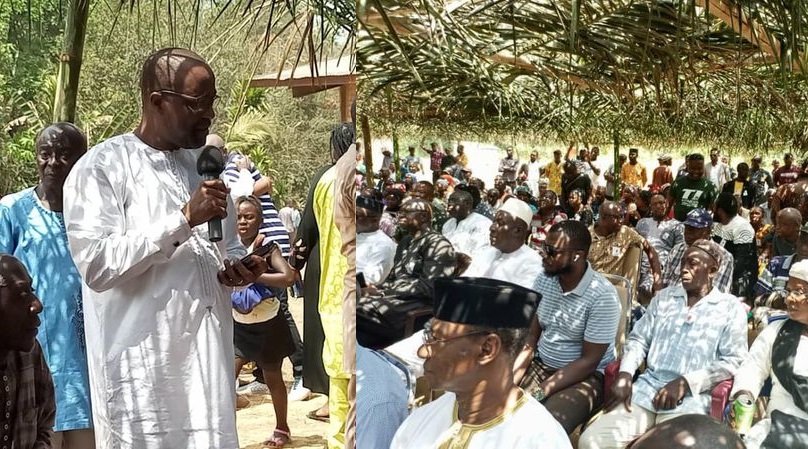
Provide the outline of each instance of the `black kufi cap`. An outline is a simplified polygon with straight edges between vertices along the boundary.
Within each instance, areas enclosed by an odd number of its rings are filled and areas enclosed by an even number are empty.
[[[381,214],[383,211],[384,206],[383,203],[375,199],[362,196],[358,196],[356,199],[356,206],[362,208]]]
[[[435,318],[449,322],[496,328],[528,328],[542,296],[534,291],[509,282],[485,278],[460,277],[462,278],[440,278],[435,280],[434,287],[435,294],[434,301]]]

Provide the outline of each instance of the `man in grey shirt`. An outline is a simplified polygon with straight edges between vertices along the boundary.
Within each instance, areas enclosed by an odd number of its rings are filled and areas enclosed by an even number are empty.
[[[563,221],[552,226],[541,248],[544,272],[537,277],[533,289],[543,296],[532,323],[525,346],[516,363],[515,379],[525,390],[543,403],[569,435],[599,407],[603,400],[603,369],[615,358],[614,345],[619,325],[621,306],[617,292],[613,285],[591,267],[587,259],[592,237],[584,223],[576,221]]]

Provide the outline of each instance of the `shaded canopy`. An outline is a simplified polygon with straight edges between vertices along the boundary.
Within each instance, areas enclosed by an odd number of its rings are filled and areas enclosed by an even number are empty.
[[[806,110],[806,62],[802,53],[808,22],[808,2],[704,0],[673,1],[589,0],[452,0],[415,0],[408,2],[370,0],[359,7],[358,60],[362,80],[363,104],[383,127],[406,121],[465,129],[524,130],[565,141],[572,137],[602,141],[618,128],[630,138],[672,143],[703,142],[750,148],[781,146],[808,148],[808,116]]]

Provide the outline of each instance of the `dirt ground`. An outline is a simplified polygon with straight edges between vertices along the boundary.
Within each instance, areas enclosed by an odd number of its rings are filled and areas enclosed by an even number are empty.
[[[261,443],[271,436],[275,423],[275,415],[270,395],[246,395],[251,402],[248,407],[242,409],[237,412],[237,423],[240,443],[242,449],[262,449]],[[314,395],[310,400],[299,402],[289,402],[288,411],[288,420],[292,436],[292,443],[285,448],[302,448],[321,449],[326,447],[325,437],[328,424],[306,418],[307,413],[318,408],[324,404],[327,399],[324,395]],[[291,298],[289,302],[290,308],[302,336],[303,316],[303,298]],[[288,359],[284,361],[283,373],[288,389],[291,385],[293,378],[291,365]],[[252,380],[253,376],[244,371],[240,378],[244,380]]]

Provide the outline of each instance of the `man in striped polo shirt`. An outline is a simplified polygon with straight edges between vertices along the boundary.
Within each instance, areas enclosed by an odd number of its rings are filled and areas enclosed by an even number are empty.
[[[215,134],[211,134],[207,138],[206,144],[220,148],[226,159],[225,168],[221,176],[227,187],[231,188],[240,179],[240,167],[245,166],[249,172],[254,183],[251,194],[260,200],[263,217],[263,225],[258,231],[265,236],[264,243],[275,242],[280,248],[284,257],[289,257],[291,247],[289,238],[289,234],[280,218],[278,211],[271,197],[272,181],[270,177],[263,176],[255,165],[246,156],[234,151],[228,153],[225,143],[221,137]],[[280,309],[286,320],[291,333],[296,350],[289,358],[293,366],[294,383],[288,397],[290,401],[304,400],[309,397],[310,391],[303,386],[303,343],[296,324],[288,306],[288,294],[285,288],[272,289],[280,301]],[[260,382],[243,387],[252,392],[269,392],[264,383]]]
[[[536,279],[532,288],[543,296],[532,322],[527,341],[516,363],[516,381],[544,405],[569,434],[602,405],[604,372],[606,366],[615,359],[614,346],[621,310],[618,294],[613,285],[593,269],[587,258],[592,238],[585,224],[570,219],[553,225],[540,249],[544,271]]]

